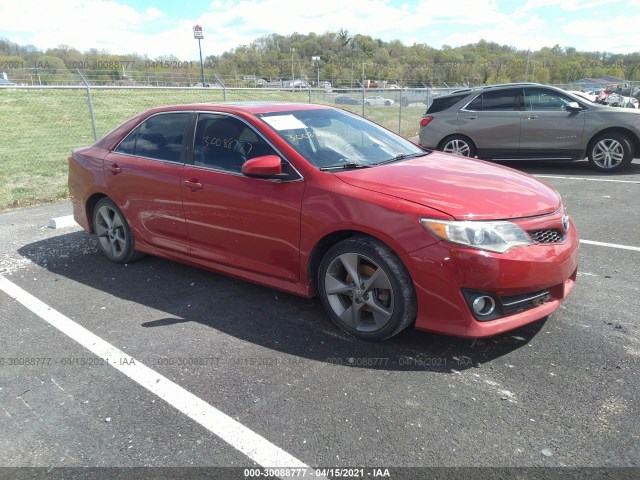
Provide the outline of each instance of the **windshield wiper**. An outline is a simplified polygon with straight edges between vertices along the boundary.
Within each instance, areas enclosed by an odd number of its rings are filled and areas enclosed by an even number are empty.
[[[408,154],[400,154],[393,158],[376,163],[375,165],[382,165],[391,163],[408,159],[413,158],[424,156],[429,154],[429,152],[416,152],[418,153]]]
[[[364,164],[352,162],[348,162],[348,163],[332,165],[318,168],[322,171],[342,170],[351,169],[365,168],[369,168],[372,166]]]

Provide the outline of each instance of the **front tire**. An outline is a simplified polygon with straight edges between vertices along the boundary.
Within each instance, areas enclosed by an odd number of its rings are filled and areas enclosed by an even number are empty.
[[[620,171],[627,168],[633,159],[633,150],[631,142],[627,136],[619,133],[602,134],[592,141],[588,152],[588,156],[590,164],[595,170],[608,173]]]
[[[318,276],[319,294],[324,307],[332,321],[340,328],[350,334],[361,339],[377,341],[392,337],[404,329],[415,320],[417,310],[415,289],[408,272],[400,260],[391,249],[381,242],[369,237],[359,236],[344,240],[333,246],[325,255],[320,265]]]
[[[93,211],[93,228],[97,238],[99,248],[104,255],[111,261],[117,263],[128,263],[142,256],[135,251],[133,234],[123,214],[111,199],[107,198],[103,198],[97,202]]]

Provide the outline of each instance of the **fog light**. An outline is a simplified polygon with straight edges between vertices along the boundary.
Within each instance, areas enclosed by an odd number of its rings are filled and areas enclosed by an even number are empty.
[[[483,295],[477,297],[473,300],[472,307],[476,315],[481,316],[485,316],[489,315],[494,312],[496,306],[493,298],[489,296]]]

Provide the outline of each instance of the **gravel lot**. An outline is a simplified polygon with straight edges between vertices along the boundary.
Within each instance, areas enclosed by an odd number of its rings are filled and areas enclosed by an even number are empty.
[[[583,240],[578,280],[574,292],[558,312],[545,321],[484,341],[463,340],[408,330],[384,344],[368,343],[345,336],[327,320],[318,299],[308,300],[151,256],[125,266],[111,264],[97,250],[94,238],[75,227],[54,230],[47,227],[50,218],[72,213],[67,202],[0,213],[0,276],[45,304],[40,316],[0,290],[0,466],[9,467],[270,467],[269,459],[290,458],[310,467],[362,467],[366,478],[376,476],[373,467],[389,468],[390,478],[422,478],[426,471],[399,467],[535,467],[524,474],[548,478],[558,471],[538,467],[636,467],[622,470],[570,470],[580,478],[638,478],[640,474],[640,161],[636,159],[627,173],[605,176],[592,172],[585,162],[562,164],[525,162],[511,165],[537,175],[560,191]],[[42,318],[55,310],[114,348],[107,361],[78,342],[100,345],[83,329],[75,340]],[[224,417],[250,434],[225,440],[215,432]],[[244,479],[254,475],[241,469],[207,471]],[[459,470],[429,470],[429,478],[455,478]],[[0,469],[0,476],[44,471]],[[177,385],[175,398],[161,392],[166,385]],[[495,478],[509,470],[486,470],[487,478]],[[137,374],[145,375],[151,386],[142,386]],[[132,361],[139,370],[125,373]],[[267,447],[255,446],[260,437]],[[186,398],[184,409],[175,405]]]

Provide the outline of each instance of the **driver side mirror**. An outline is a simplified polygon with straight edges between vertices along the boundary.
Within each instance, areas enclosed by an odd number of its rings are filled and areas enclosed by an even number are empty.
[[[286,179],[288,175],[282,172],[282,161],[280,157],[276,155],[264,155],[247,160],[242,167],[242,171],[243,175],[250,177],[268,179]]]
[[[583,109],[579,104],[578,102],[571,102],[565,105],[565,110],[569,112],[578,112],[583,110]]]

